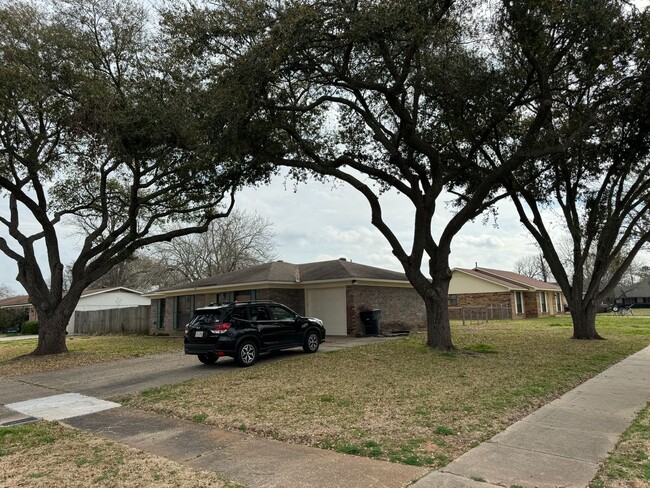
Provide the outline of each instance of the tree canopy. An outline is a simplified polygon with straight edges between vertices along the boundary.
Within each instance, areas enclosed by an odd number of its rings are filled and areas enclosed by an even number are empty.
[[[181,74],[180,65],[161,46],[143,8],[131,1],[71,0],[45,7],[29,2],[0,3],[0,192],[8,198],[9,212],[0,216],[0,223],[7,229],[7,237],[0,238],[0,250],[17,263],[17,279],[28,293],[39,317],[40,329],[36,354],[65,352],[65,327],[83,290],[117,264],[129,258],[139,247],[206,230],[214,219],[228,214],[233,205],[233,193],[239,185],[264,178],[262,165],[248,173],[230,145],[220,143],[231,134],[227,125],[218,121],[222,113],[214,103],[210,108],[210,134],[203,130],[201,89],[219,90],[216,71],[210,85],[199,86]],[[61,261],[60,226],[73,218],[82,219],[88,229],[71,270],[69,288],[64,294],[64,267]],[[184,224],[164,231],[162,225],[181,220]],[[37,258],[44,249],[46,256],[45,263]]]
[[[634,24],[621,2],[601,0],[563,3],[534,0],[492,2],[452,0],[383,2],[340,0],[329,2],[273,2],[226,1],[171,13],[165,17],[178,48],[194,59],[206,80],[211,78],[210,64],[226,60],[239,89],[234,97],[253,113],[247,120],[248,153],[258,161],[292,168],[294,177],[334,177],[357,189],[369,202],[372,224],[383,234],[427,308],[428,345],[441,349],[453,349],[447,309],[451,243],[461,228],[507,195],[501,186],[506,177],[524,165],[561,154],[586,137],[602,110],[612,98],[611,89],[623,75],[615,69],[630,56],[625,34]],[[397,236],[383,216],[380,194],[389,188],[403,194],[413,206],[412,237],[406,242]],[[454,213],[445,223],[437,221],[441,207],[452,200]]]

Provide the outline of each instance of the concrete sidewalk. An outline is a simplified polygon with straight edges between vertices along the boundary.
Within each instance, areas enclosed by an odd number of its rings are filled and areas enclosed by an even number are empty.
[[[615,446],[623,432],[650,400],[650,346],[613,366],[508,428],[503,432],[461,456],[438,472],[432,472],[414,484],[413,488],[442,488],[487,487],[491,485],[546,488],[565,487],[586,487],[595,476],[609,453]],[[473,480],[484,480],[480,484]]]
[[[176,461],[195,468],[217,472],[221,476],[248,487],[353,488],[394,488],[403,487],[428,473],[428,469],[346,455],[330,451],[255,437],[244,433],[223,430],[212,427],[125,408],[119,408],[67,419],[61,422],[73,427],[92,432],[114,441]]]

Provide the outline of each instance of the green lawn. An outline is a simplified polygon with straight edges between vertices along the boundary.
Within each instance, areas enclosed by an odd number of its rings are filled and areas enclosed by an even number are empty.
[[[453,334],[459,353],[439,353],[426,348],[423,335],[375,345],[307,356],[298,355],[290,360],[275,362],[262,361],[248,369],[231,368],[224,374],[166,387],[147,390],[138,395],[116,399],[131,406],[261,436],[407,464],[440,467],[552,399],[634,352],[650,344],[650,318],[602,316],[598,318],[600,332],[608,341],[576,341],[571,339],[570,318],[565,316],[539,320],[493,322],[478,326],[453,325]]]

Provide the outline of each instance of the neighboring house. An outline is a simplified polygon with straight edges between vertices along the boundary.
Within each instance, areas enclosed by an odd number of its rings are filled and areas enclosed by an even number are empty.
[[[477,267],[472,269],[453,268],[449,291],[449,305],[451,318],[455,318],[451,312],[462,307],[502,307],[511,309],[513,318],[541,317],[555,315],[564,311],[566,301],[558,285],[541,281],[512,272]]]
[[[76,316],[78,312],[132,307],[143,306],[151,306],[151,300],[148,296],[143,296],[142,292],[124,287],[114,287],[92,290],[88,289],[83,292],[75,311],[66,329],[70,333],[76,332],[74,326]]]
[[[650,307],[650,284],[637,284],[637,285],[622,287],[618,285],[615,289],[614,294],[617,298],[614,300],[615,304],[628,306],[633,305],[646,304],[645,307]]]
[[[30,320],[36,320],[35,311],[33,307],[29,302],[29,298],[27,295],[17,296],[5,298],[0,300],[0,309],[7,309],[22,310],[25,321]]]
[[[66,328],[68,333],[75,333],[74,327],[76,312],[84,311],[108,309],[134,307],[142,305],[147,306],[151,304],[151,299],[143,295],[138,291],[123,287],[112,287],[114,288],[96,289],[93,290],[89,289],[83,292],[75,311]],[[0,301],[0,308],[7,307],[21,307],[25,309],[29,316],[29,320],[38,320],[38,316],[27,295],[5,299]],[[4,303],[13,300],[13,305],[7,305]]]
[[[152,334],[182,335],[194,309],[214,303],[224,303],[249,300],[272,300],[285,304],[300,314],[323,319],[328,335],[364,335],[365,329],[359,317],[360,311],[378,309],[382,311],[380,326],[382,332],[404,330],[424,326],[426,322],[423,302],[402,273],[354,263],[342,258],[338,260],[301,264],[294,264],[281,261],[272,262],[172,287],[147,294],[152,300]]]

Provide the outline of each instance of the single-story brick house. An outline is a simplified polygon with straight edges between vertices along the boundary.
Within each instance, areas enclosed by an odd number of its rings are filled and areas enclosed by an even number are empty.
[[[110,287],[112,288],[92,289],[88,289],[84,291],[66,328],[68,333],[75,333],[74,327],[76,312],[107,309],[142,306],[147,306],[151,304],[150,298],[143,296],[142,292],[123,287]],[[38,320],[38,315],[34,307],[29,300],[29,296],[25,295],[0,300],[0,308],[23,308],[27,317],[31,320]]]
[[[485,268],[476,267],[472,269],[456,268],[452,269],[452,277],[449,289],[449,305],[451,318],[456,318],[453,313],[464,307],[502,307],[511,309],[512,318],[525,318],[551,316],[559,313],[563,313],[566,301],[560,288],[557,284],[545,282],[512,272]]]
[[[152,334],[183,335],[186,323],[190,320],[193,310],[214,303],[225,303],[248,300],[272,300],[285,304],[301,315],[318,317],[323,320],[329,335],[363,335],[366,329],[359,316],[360,311],[379,309],[383,312],[380,322],[381,331],[409,330],[414,327],[422,327],[426,324],[424,304],[403,273],[355,263],[342,258],[337,260],[300,264],[276,261],[188,283],[178,285],[147,294],[152,300]]]

